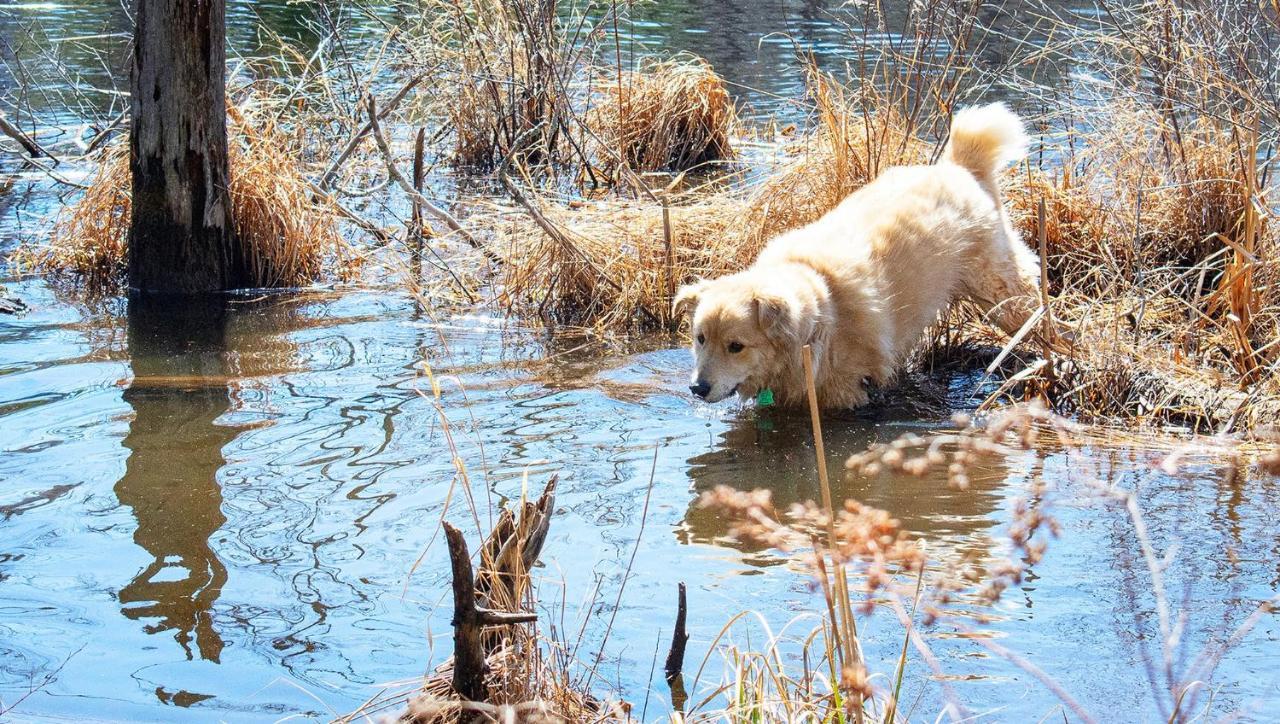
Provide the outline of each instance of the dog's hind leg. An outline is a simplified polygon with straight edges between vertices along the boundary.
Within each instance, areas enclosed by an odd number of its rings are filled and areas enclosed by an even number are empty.
[[[964,282],[965,296],[980,309],[986,319],[1012,336],[1018,332],[1040,307],[1039,276],[1039,261],[1021,241],[1013,230],[1006,227],[1004,231],[995,233],[986,251],[970,270]]]

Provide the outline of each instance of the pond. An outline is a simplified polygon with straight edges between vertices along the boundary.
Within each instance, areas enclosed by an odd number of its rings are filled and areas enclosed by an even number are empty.
[[[819,497],[808,419],[695,401],[686,393],[688,354],[675,336],[609,339],[568,334],[552,336],[485,314],[439,318],[396,287],[372,280],[355,288],[240,297],[217,309],[89,308],[67,302],[41,281],[0,277],[32,310],[22,318],[0,317],[0,708],[16,719],[258,721],[297,715],[323,720],[354,709],[389,683],[418,677],[450,654],[450,577],[438,521],[454,521],[475,545],[496,510],[560,474],[557,508],[538,574],[542,620],[571,645],[598,693],[626,698],[647,721],[666,716],[670,694],[654,664],[670,638],[677,582],[689,584],[690,663],[699,662],[732,614],[753,610],[774,629],[808,630],[823,601],[803,572],[774,551],[731,542],[723,515],[697,507],[698,496],[718,485],[770,489],[779,505]],[[1203,649],[1212,653],[1259,603],[1280,591],[1280,544],[1275,527],[1280,481],[1194,454],[1173,474],[1159,467],[1177,439],[1019,452],[976,468],[968,491],[951,490],[943,476],[845,476],[842,461],[874,441],[946,427],[949,409],[919,415],[882,411],[824,421],[835,493],[889,510],[927,543],[938,564],[964,559],[989,562],[1011,554],[1004,536],[1031,479],[1049,483],[1043,500],[1063,529],[1042,560],[992,608],[961,600],[975,614],[967,636],[944,624],[922,629],[946,676],[911,656],[906,688],[914,719],[932,720],[943,710],[942,683],[977,717],[1005,722],[1063,717],[1055,697],[1033,675],[970,640],[981,635],[1027,658],[1101,719],[1164,719],[1152,691],[1164,683],[1158,601],[1130,516],[1096,498],[1094,481],[1135,494],[1154,550],[1166,558],[1163,593],[1182,619],[1174,671],[1186,671]],[[741,88],[742,101],[775,113],[803,87],[791,47],[769,33],[788,31],[819,52],[842,41],[835,2],[732,3],[700,2],[641,5],[638,40],[700,52]],[[1280,710],[1280,616],[1268,614],[1226,653],[1202,700],[1216,717],[1238,710],[1260,721]],[[127,18],[113,3],[0,4],[0,28],[9,42],[35,18],[77,36],[128,32]],[[61,191],[29,179],[0,196],[0,250],[38,231]],[[312,4],[232,2],[233,41],[248,48],[262,25],[301,38]],[[872,671],[891,671],[903,639],[894,615],[879,611],[861,623]],[[964,371],[941,380],[950,408],[970,409],[981,375]],[[708,696],[722,675],[714,654],[691,700]],[[734,631],[741,645],[768,636],[758,619],[749,616]],[[442,383],[436,401],[423,365]]]

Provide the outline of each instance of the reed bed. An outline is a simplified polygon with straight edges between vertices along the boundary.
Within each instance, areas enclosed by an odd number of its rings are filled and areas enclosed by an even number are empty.
[[[335,211],[311,196],[310,185],[286,138],[265,115],[232,106],[229,112],[229,135],[233,223],[238,238],[251,262],[256,287],[294,287],[309,284],[329,273],[342,280],[352,277],[361,257],[339,232]],[[128,141],[122,137],[106,147],[88,188],[76,202],[64,208],[54,225],[49,245],[40,247],[26,246],[19,249],[14,260],[20,267],[49,273],[68,279],[92,297],[123,292],[131,211],[131,178]]]
[[[419,41],[411,48],[410,67],[428,74],[432,88],[425,98],[425,115],[442,118],[451,131],[452,147],[447,156],[455,166],[473,170],[492,170],[509,158],[517,157],[528,166],[543,168],[585,161],[580,125],[575,122],[571,95],[578,79],[584,74],[592,56],[590,46],[575,44],[575,39],[587,41],[594,36],[586,25],[566,26],[560,0],[431,0],[406,10],[419,19],[412,34]]]
[[[815,109],[815,127],[812,132],[784,149],[790,159],[759,183],[752,196],[746,219],[748,234],[759,249],[775,236],[815,221],[887,168],[929,162],[933,147],[920,136],[921,117],[912,117],[892,94],[870,86],[846,87],[828,75],[813,70],[809,77],[809,94]]]
[[[857,109],[866,99],[856,100],[824,76],[814,75],[813,94],[820,110],[818,129],[810,136],[785,147],[783,165],[752,189],[696,194],[664,204],[608,200],[573,204],[572,208],[542,200],[539,205],[552,230],[530,218],[518,216],[499,226],[494,243],[506,260],[502,300],[512,311],[531,314],[551,324],[609,329],[656,329],[672,326],[671,299],[677,286],[694,279],[732,273],[748,265],[771,237],[813,221],[888,166],[925,159],[929,146],[910,135],[910,123],[895,110],[861,113]]]
[[[1227,423],[1250,428],[1280,411],[1280,389],[1274,379],[1280,356],[1280,253],[1267,190],[1257,185],[1256,137],[1204,116],[1181,124],[1176,140],[1160,114],[1121,98],[1094,110],[1099,130],[1067,136],[1039,164],[1014,167],[1005,177],[1002,190],[1024,239],[1035,249],[1043,224],[1053,315],[1078,339],[1076,347],[1051,365],[1011,370],[1015,385],[998,385],[1000,398],[1052,395],[1057,406],[1095,419],[1123,417],[1209,429]],[[559,231],[554,234],[524,218],[505,226],[496,239],[507,260],[503,303],[553,324],[613,329],[648,329],[675,326],[668,303],[676,286],[700,277],[713,277],[745,268],[771,237],[815,220],[889,166],[930,162],[943,140],[922,135],[922,123],[899,110],[900,105],[873,91],[845,88],[825,76],[814,75],[811,94],[815,107],[815,130],[784,148],[786,160],[750,189],[700,194],[664,209],[657,203],[605,201],[566,206],[543,202],[544,217]],[[1005,344],[979,323],[944,337],[948,344]]]
[[[1058,288],[1107,289],[1118,273],[1127,278],[1182,272],[1206,261],[1213,254],[1230,248],[1241,234],[1245,211],[1257,189],[1247,188],[1247,166],[1258,162],[1251,157],[1252,140],[1240,136],[1238,129],[1201,117],[1181,127],[1177,142],[1167,121],[1157,112],[1121,98],[1097,109],[1088,129],[1073,129],[1061,162],[1046,169],[1027,168],[1009,179],[1010,200],[1025,239],[1037,238],[1037,205],[1042,198],[1046,204],[1046,238],[1051,275]]]
[[[734,159],[735,153],[731,140],[739,124],[733,101],[723,80],[705,60],[690,55],[666,60],[643,59],[635,71],[619,71],[598,81],[602,96],[586,114],[585,122],[597,140],[601,165],[608,174],[616,175],[618,165],[625,165],[634,171],[684,171]]]

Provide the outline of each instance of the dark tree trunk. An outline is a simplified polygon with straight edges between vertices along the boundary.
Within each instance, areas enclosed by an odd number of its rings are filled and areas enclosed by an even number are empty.
[[[246,260],[235,238],[232,221],[225,100],[225,0],[134,0],[134,64],[131,82],[131,130],[132,216],[129,244],[129,286],[137,293],[192,293],[224,290],[251,285]]]

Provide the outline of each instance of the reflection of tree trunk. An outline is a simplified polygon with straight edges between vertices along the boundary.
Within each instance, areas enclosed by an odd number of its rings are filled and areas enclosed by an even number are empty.
[[[136,299],[129,302],[128,339],[134,379],[122,396],[136,413],[123,445],[131,451],[124,475],[114,487],[119,502],[132,508],[138,525],[133,539],[155,559],[118,593],[126,617],[151,620],[147,633],[171,630],[190,658],[194,656],[191,645],[193,638],[200,658],[217,662],[224,643],[212,625],[212,608],[227,577],[226,568],[209,547],[209,537],[225,522],[216,474],[223,464],[222,448],[234,438],[237,431],[214,423],[231,405],[225,379],[223,316],[220,300],[163,305]],[[168,381],[178,377],[192,380],[188,387],[174,386]],[[207,386],[199,382],[204,375],[213,378]],[[163,378],[163,384],[149,384],[150,378]]]
[[[129,287],[144,292],[205,292],[251,286],[248,264],[235,238],[230,199],[230,177],[225,107],[225,0],[134,0],[134,59],[131,80],[131,137],[132,206],[129,246]]]

